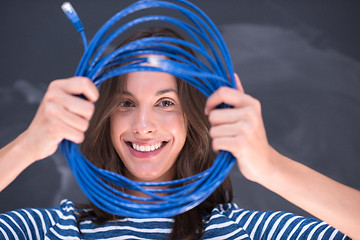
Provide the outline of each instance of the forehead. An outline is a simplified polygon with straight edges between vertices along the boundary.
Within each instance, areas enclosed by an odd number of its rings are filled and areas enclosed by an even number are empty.
[[[150,71],[140,71],[138,72],[134,72],[126,74],[125,79],[125,90],[131,92],[150,92],[148,91],[156,92],[160,91],[164,89],[174,89],[177,93],[178,89],[176,79],[173,75],[166,73],[162,72]]]

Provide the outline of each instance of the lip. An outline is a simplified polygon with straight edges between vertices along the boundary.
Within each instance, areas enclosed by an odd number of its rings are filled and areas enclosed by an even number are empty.
[[[170,141],[164,141],[148,142],[130,141],[125,141],[125,143],[127,146],[129,150],[129,151],[134,157],[139,158],[150,158],[155,156],[159,154],[164,148],[168,143]],[[153,151],[147,152],[141,152],[136,150],[132,148],[131,143],[134,143],[139,145],[148,146],[154,145],[155,144],[160,142],[162,142],[162,146],[159,148]]]

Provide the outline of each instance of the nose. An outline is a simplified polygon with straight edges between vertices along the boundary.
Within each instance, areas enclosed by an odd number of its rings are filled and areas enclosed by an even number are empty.
[[[144,108],[138,108],[138,110],[136,114],[135,113],[135,118],[133,124],[133,129],[134,133],[141,135],[148,135],[156,132],[156,121],[154,117],[155,117],[151,110],[147,108],[143,107]]]

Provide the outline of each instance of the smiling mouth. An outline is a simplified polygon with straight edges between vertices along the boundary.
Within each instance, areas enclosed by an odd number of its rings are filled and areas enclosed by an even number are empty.
[[[168,143],[165,141],[164,141],[151,145],[139,145],[135,143],[129,142],[126,143],[133,149],[139,152],[149,152],[154,151],[166,145]]]

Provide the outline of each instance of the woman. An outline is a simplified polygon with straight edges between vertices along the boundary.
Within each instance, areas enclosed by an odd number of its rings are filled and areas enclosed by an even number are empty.
[[[99,167],[123,174],[132,180],[145,181],[166,181],[191,176],[208,168],[212,163],[216,152],[220,150],[229,151],[236,157],[239,169],[246,178],[264,186],[338,229],[340,232],[325,223],[315,219],[306,219],[292,214],[279,212],[262,212],[242,210],[232,203],[232,190],[228,179],[207,199],[197,207],[173,218],[139,219],[112,215],[101,210],[93,204],[85,207],[75,207],[71,201],[63,201],[60,207],[49,209],[33,209],[16,211],[0,215],[0,236],[8,239],[25,237],[56,239],[62,238],[117,239],[257,239],[344,239],[342,232],[355,239],[360,236],[358,228],[360,217],[360,192],[340,184],[280,154],[269,145],[263,123],[259,101],[244,93],[239,79],[236,75],[237,89],[221,87],[207,99],[187,83],[167,73],[153,72],[135,72],[106,81],[100,86],[100,94],[89,79],[79,77],[53,81],[50,85],[29,128],[0,151],[0,188],[4,188],[22,171],[29,165],[54,153],[59,143],[64,139],[82,144],[82,151],[87,158]],[[124,43],[150,36],[166,36],[181,38],[177,33],[169,29],[160,28],[138,32]],[[232,105],[233,109],[215,109],[221,103]],[[83,94],[87,100],[80,99],[73,95]],[[139,191],[131,194],[140,195]],[[98,101],[95,109],[93,103]]]

